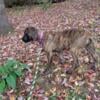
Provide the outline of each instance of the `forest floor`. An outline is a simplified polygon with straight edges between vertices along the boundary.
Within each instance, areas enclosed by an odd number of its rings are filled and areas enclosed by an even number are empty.
[[[22,77],[21,82],[21,84],[17,84],[17,87],[19,92],[12,91],[11,89],[6,91],[6,92],[3,97],[4,99],[2,100],[9,100],[7,99],[9,96],[10,100],[16,100],[12,98],[18,97],[16,98],[19,100],[23,100],[24,97],[26,99],[26,97],[29,93],[29,88],[31,87],[32,77],[34,77],[35,67],[34,68],[34,63],[36,59],[35,52],[37,46],[36,44],[28,43],[27,44],[23,43],[21,39],[24,33],[24,29],[28,26],[33,26],[40,30],[44,31],[51,30],[57,31],[72,28],[83,28],[86,30],[90,31],[93,36],[93,40],[95,44],[97,54],[97,58],[99,62],[96,65],[96,70],[94,71],[90,69],[91,65],[92,64],[89,64],[90,59],[88,58],[87,54],[82,54],[79,59],[80,59],[80,65],[78,69],[72,74],[67,74],[66,71],[71,65],[73,61],[71,54],[67,51],[64,52],[64,56],[66,60],[66,64],[60,65],[56,56],[53,62],[54,64],[53,73],[50,75],[42,76],[41,73],[43,69],[45,69],[47,63],[47,59],[45,53],[42,53],[41,60],[41,64],[42,64],[39,69],[40,74],[39,72],[38,78],[36,82],[35,88],[33,91],[33,98],[32,100],[81,100],[100,100],[100,1],[98,0],[68,0],[66,1],[61,3],[57,3],[50,6],[47,10],[43,10],[42,8],[38,6],[26,7],[18,7],[12,8],[7,10],[8,17],[11,22],[13,26],[14,30],[10,35],[6,36],[1,36],[0,39],[0,64],[2,64],[9,58],[13,58],[29,65],[31,70],[24,73],[24,77]]]

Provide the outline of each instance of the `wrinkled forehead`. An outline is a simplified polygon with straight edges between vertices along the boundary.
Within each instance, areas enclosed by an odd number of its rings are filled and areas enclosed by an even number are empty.
[[[24,33],[28,34],[26,33],[37,33],[38,31],[36,28],[32,27],[27,27],[24,32]]]

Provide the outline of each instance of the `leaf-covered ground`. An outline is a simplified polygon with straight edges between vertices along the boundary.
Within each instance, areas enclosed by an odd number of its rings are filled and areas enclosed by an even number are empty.
[[[4,95],[4,100],[9,100],[7,99],[9,96],[10,100],[14,100],[13,98],[17,97],[18,99],[19,100],[23,100],[24,97],[26,100],[26,96],[27,96],[30,90],[32,78],[34,75],[35,70],[34,65],[35,59],[36,61],[35,52],[37,45],[32,43],[24,44],[21,39],[22,38],[24,29],[29,25],[36,27],[40,30],[44,31],[51,30],[55,30],[55,31],[76,27],[83,27],[87,30],[94,34],[93,35],[93,39],[95,43],[98,61],[100,58],[100,1],[98,0],[68,0],[65,2],[51,5],[47,10],[43,10],[42,8],[37,6],[27,7],[20,7],[16,8],[8,9],[7,10],[8,17],[12,24],[13,24],[14,30],[10,35],[3,37],[2,35],[0,38],[0,64],[2,64],[9,58],[13,58],[25,63],[29,65],[31,70],[26,72],[24,78],[20,79],[17,85],[19,90],[15,91],[9,90]],[[94,71],[90,70],[91,64],[89,64],[89,59],[86,53],[80,55],[80,62],[81,64],[79,68],[72,74],[66,74],[66,70],[71,66],[72,62],[72,58],[69,52],[68,51],[64,51],[64,58],[66,59],[66,63],[62,65],[58,63],[58,58],[55,56],[53,60],[54,65],[53,68],[53,74],[44,76],[40,74],[46,66],[47,61],[45,53],[41,53],[41,62],[42,66],[40,66],[39,71],[40,71],[33,93],[33,100],[49,100],[47,99],[54,100],[80,100],[79,97],[82,100],[100,100],[100,62],[97,63],[96,67],[96,71]],[[73,99],[73,98],[77,98],[78,99]]]

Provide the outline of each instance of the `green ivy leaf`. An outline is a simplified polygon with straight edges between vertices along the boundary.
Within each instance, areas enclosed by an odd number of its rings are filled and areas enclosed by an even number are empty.
[[[1,65],[0,68],[0,75],[6,74],[5,73],[5,71],[3,67]]]
[[[7,69],[12,70],[12,69],[15,65],[16,64],[16,60],[12,59],[11,59],[7,60],[7,61],[4,65]]]
[[[7,76],[7,72],[6,72],[4,67],[0,66],[0,75],[2,78],[6,78]]]
[[[11,74],[16,80],[17,76],[15,72],[12,72]]]
[[[57,98],[57,94],[56,93],[54,94],[49,97],[49,100],[56,100]]]
[[[7,81],[8,86],[14,89],[16,88],[16,79],[12,74],[10,75],[6,78],[6,83]]]
[[[0,93],[3,93],[5,89],[6,85],[5,84],[5,80],[1,80],[0,85]]]
[[[22,69],[22,70],[28,67],[27,66],[27,65],[20,62],[17,62],[18,67]]]
[[[15,71],[15,73],[18,77],[22,75],[22,71],[19,69]]]

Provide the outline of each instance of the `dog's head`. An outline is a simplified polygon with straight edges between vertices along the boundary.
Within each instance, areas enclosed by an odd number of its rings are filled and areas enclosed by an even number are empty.
[[[32,27],[27,27],[24,32],[24,34],[22,38],[22,41],[26,43],[28,42],[35,41],[38,39],[38,30],[36,28]]]
[[[22,38],[22,41],[26,43],[33,41],[36,41],[43,45],[43,32],[42,31],[40,32],[34,27],[27,27],[24,32],[24,34]]]

